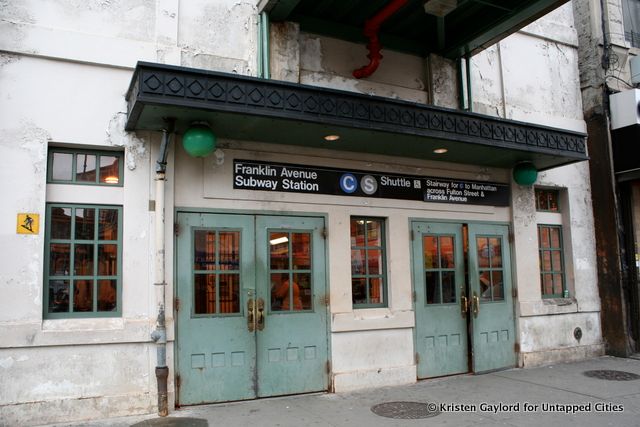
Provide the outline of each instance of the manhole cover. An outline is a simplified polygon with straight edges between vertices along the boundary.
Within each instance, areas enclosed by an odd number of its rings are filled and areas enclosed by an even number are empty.
[[[437,409],[438,405],[434,403],[428,403],[400,401],[401,402],[388,402],[375,405],[370,410],[377,415],[389,418],[400,419],[419,419],[432,417],[437,415],[440,413]]]
[[[640,379],[640,375],[634,373],[622,371],[612,370],[593,370],[589,371],[585,371],[583,374],[588,377],[606,380],[615,381],[628,381]]]

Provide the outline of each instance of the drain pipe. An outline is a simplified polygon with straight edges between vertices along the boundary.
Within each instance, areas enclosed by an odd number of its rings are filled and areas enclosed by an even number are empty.
[[[164,211],[166,166],[171,134],[173,133],[173,121],[169,121],[169,129],[162,129],[162,139],[159,156],[156,167],[155,218],[155,281],[154,286],[158,311],[156,328],[151,335],[152,340],[156,343],[157,363],[155,370],[158,392],[158,415],[164,417],[168,415],[168,391],[167,383],[169,370],[166,363],[166,348],[165,299],[166,286],[165,277],[165,220]]]
[[[408,2],[408,0],[393,0],[371,18],[365,21],[363,34],[370,40],[367,46],[369,53],[367,56],[370,60],[369,64],[353,71],[353,76],[358,79],[368,77],[376,71],[382,58],[380,51],[382,48],[378,36],[378,32],[383,22],[394,14]]]

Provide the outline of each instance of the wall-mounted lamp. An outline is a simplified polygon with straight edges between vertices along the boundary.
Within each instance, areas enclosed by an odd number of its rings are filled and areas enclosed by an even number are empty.
[[[216,147],[216,137],[208,123],[204,122],[194,122],[191,125],[183,135],[182,140],[183,146],[185,150],[190,156],[197,157],[206,157],[214,151]]]
[[[537,179],[538,173],[537,169],[531,162],[525,161],[526,162],[521,162],[515,165],[513,169],[513,177],[515,182],[520,185],[525,186],[530,186],[534,184]]]

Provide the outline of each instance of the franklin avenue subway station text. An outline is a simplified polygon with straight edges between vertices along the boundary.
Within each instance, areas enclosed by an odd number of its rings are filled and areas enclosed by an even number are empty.
[[[505,184],[487,182],[383,173],[370,171],[346,170],[323,167],[244,160],[234,160],[233,169],[233,189],[288,192],[397,199],[431,202],[499,206],[509,206],[509,186]]]

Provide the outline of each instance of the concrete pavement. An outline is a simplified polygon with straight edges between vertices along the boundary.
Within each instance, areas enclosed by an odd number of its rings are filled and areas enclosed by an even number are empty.
[[[602,357],[584,361],[530,369],[515,369],[480,375],[465,375],[422,381],[411,385],[373,389],[349,393],[304,395],[189,407],[173,411],[169,417],[161,419],[154,415],[110,419],[85,423],[58,424],[54,426],[191,426],[196,427],[215,426],[234,427],[257,426],[331,426],[478,426],[640,426],[640,360]],[[397,419],[384,417],[371,412],[374,405],[394,402],[414,402],[427,405],[416,405],[414,416],[431,414],[429,418],[412,419]],[[611,380],[589,377],[584,372],[594,370],[613,370],[638,375],[638,380]],[[397,415],[412,416],[411,405],[390,404]]]

